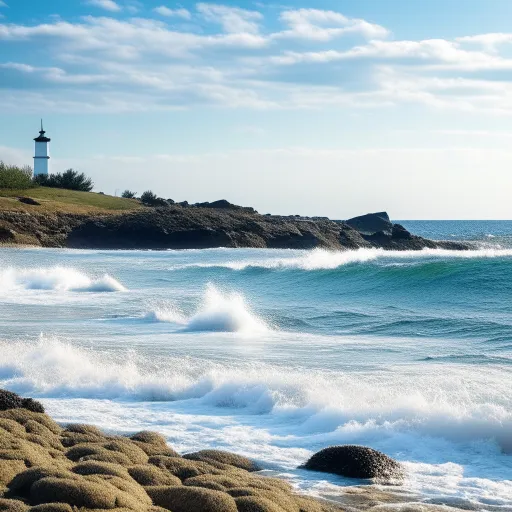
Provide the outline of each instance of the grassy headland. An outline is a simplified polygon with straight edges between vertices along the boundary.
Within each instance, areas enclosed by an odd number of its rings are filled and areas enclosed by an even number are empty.
[[[86,192],[44,187],[36,187],[22,190],[0,189],[0,211],[20,211],[34,213],[34,206],[25,204],[19,201],[18,197],[26,197],[34,199],[38,202],[37,212],[46,213],[79,214],[107,214],[133,211],[142,208],[140,202],[134,199],[128,199],[90,192]]]

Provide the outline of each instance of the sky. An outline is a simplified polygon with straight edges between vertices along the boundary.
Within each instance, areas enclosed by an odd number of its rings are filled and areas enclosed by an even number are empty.
[[[283,0],[279,1],[225,0],[218,3],[158,0],[0,0],[0,159],[13,164],[31,164],[41,117],[51,141],[51,173],[73,168],[92,176],[96,190],[115,195],[128,188],[140,194],[149,188],[162,197],[193,203],[223,199],[255,208],[262,213],[316,215],[342,219],[373,211],[388,211],[392,219],[512,219],[512,0]]]

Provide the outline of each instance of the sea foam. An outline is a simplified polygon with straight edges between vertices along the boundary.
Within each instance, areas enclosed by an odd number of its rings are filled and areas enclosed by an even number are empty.
[[[267,324],[251,311],[242,294],[236,293],[223,292],[209,283],[206,289],[200,306],[195,313],[188,317],[173,305],[163,305],[146,314],[145,318],[152,321],[173,323],[180,325],[183,331],[196,332],[234,332],[252,334],[266,332],[270,329]]]
[[[384,439],[412,434],[447,439],[454,443],[495,440],[504,452],[512,454],[512,413],[501,373],[490,368],[481,371],[471,386],[464,381],[467,370],[456,365],[445,366],[442,373],[414,373],[397,381],[396,377],[385,372],[379,374],[335,375],[327,371],[321,373],[270,365],[239,362],[235,365],[186,357],[160,356],[158,360],[144,358],[129,351],[94,351],[55,339],[42,336],[37,342],[0,342],[0,386],[20,393],[37,397],[60,398],[119,399],[135,401],[165,401],[179,403],[183,412],[189,403],[192,412],[199,405],[229,410],[233,413],[269,415],[283,425],[292,425],[295,436],[321,437],[323,443],[359,442],[363,439]],[[499,388],[502,400],[494,399]]]
[[[92,278],[84,273],[72,268],[62,267],[53,267],[49,268],[30,268],[24,269],[14,268],[10,268],[0,271],[0,290],[52,290],[62,292],[111,292],[126,291],[126,289],[122,284],[112,277],[106,274],[98,278]]]
[[[346,265],[386,260],[387,261],[421,261],[451,259],[473,259],[512,258],[512,249],[485,248],[474,250],[461,251],[457,250],[431,249],[400,251],[393,251],[376,248],[372,249],[364,248],[355,250],[337,251],[322,249],[316,249],[308,251],[302,251],[297,256],[297,251],[293,251],[289,257],[281,257],[252,259],[214,263],[195,263],[176,265],[170,269],[175,270],[197,267],[210,268],[217,267],[234,270],[244,270],[248,268],[283,269],[297,269],[309,271],[320,270],[332,270]]]

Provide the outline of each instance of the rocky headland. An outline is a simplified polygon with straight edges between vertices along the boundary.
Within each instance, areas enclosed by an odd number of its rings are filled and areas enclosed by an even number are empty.
[[[470,249],[470,244],[450,241],[433,241],[412,234],[399,224],[392,223],[385,212],[369,214],[344,221],[318,217],[263,215],[250,208],[237,206],[225,201],[193,205],[183,204],[170,204],[164,207],[145,207],[133,211],[111,214],[82,214],[59,212],[38,212],[38,204],[31,204],[22,211],[0,211],[0,244],[99,249],[194,249],[224,247],[231,248],[241,247],[302,249],[323,248],[333,250],[368,248],[380,248],[392,250],[420,250],[424,248],[436,248],[460,250]]]

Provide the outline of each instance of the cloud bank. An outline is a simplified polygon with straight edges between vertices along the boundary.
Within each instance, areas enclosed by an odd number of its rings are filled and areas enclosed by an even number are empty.
[[[363,19],[351,18],[333,10],[305,9],[259,10],[202,2],[189,9],[160,6],[146,12],[128,4],[111,0],[87,0],[92,13],[78,20],[68,21],[60,19],[34,24],[0,22],[0,44],[2,48],[0,84],[0,111],[23,110],[31,112],[43,107],[64,112],[112,112],[161,110],[202,106],[261,109],[300,109],[330,107],[387,107],[403,104],[419,104],[434,108],[506,114],[512,114],[512,61],[509,57],[512,33],[462,35],[454,39],[395,40],[390,29]],[[26,51],[27,43],[42,49],[43,57]],[[99,7],[106,15],[96,15]],[[136,10],[139,17],[129,17]]]

